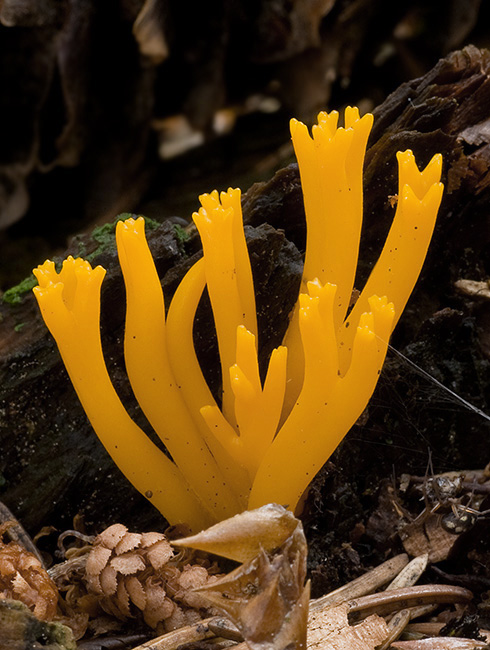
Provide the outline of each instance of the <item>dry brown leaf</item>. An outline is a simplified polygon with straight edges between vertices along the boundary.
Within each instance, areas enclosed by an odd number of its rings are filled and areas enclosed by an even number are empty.
[[[440,516],[435,513],[431,514],[421,523],[415,522],[406,525],[400,532],[400,536],[405,550],[409,555],[418,556],[428,553],[428,562],[435,563],[446,560],[451,550],[457,541],[459,536],[448,532],[443,529],[440,523]]]
[[[198,534],[171,542],[176,546],[184,546],[212,553],[240,562],[246,562],[256,557],[261,550],[272,551],[280,547],[293,533],[298,525],[298,521],[291,512],[276,504],[269,504],[258,509],[244,512],[219,523]]]
[[[296,650],[306,648],[306,632],[309,597],[309,583],[305,586],[307,546],[301,523],[290,513],[280,506],[273,505],[238,515],[182,542],[198,548],[221,553],[227,557],[249,558],[245,563],[226,576],[198,590],[217,609],[226,613],[238,628],[247,644],[253,650],[281,650],[286,647]],[[260,544],[259,530],[262,531],[264,544]],[[224,537],[220,539],[220,529]]]
[[[347,602],[323,609],[311,612],[308,622],[308,635],[307,646],[308,650],[373,650],[389,636],[389,629],[384,619],[376,615],[370,616],[357,625],[351,627],[348,622],[348,615],[349,607]]]

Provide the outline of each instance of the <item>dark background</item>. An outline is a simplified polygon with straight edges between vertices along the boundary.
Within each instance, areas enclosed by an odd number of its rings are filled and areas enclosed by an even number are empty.
[[[421,76],[449,52],[470,43],[480,47],[488,46],[490,35],[490,8],[479,0],[392,2],[388,0],[225,0],[191,4],[169,0],[114,0],[100,3],[93,0],[4,0],[0,7],[0,289],[5,290],[25,277],[33,266],[65,248],[71,235],[113,219],[118,213],[136,211],[160,220],[177,215],[189,219],[199,193],[239,185],[244,191],[254,182],[268,178],[290,158],[288,123],[291,115],[310,123],[319,110],[338,108],[351,102],[366,111],[381,103],[400,83]]]

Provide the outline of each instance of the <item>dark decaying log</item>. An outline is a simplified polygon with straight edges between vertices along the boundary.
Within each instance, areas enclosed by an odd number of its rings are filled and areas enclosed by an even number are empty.
[[[0,71],[1,96],[0,101],[0,230],[22,218],[29,227],[27,236],[40,235],[55,243],[64,242],[67,234],[90,223],[103,220],[137,202],[155,169],[157,146],[152,127],[168,116],[180,115],[207,140],[215,135],[213,123],[217,111],[224,108],[247,112],[263,96],[273,99],[298,118],[310,119],[334,97],[333,103],[351,102],[353,97],[366,97],[372,105],[403,81],[425,73],[439,57],[468,42],[488,43],[488,7],[479,0],[454,3],[402,0],[395,5],[389,0],[341,0],[275,1],[221,0],[188,6],[177,0],[116,0],[105,4],[92,0],[3,0],[0,9],[0,55],[5,64]]]
[[[469,47],[442,60],[426,76],[401,86],[375,112],[375,124],[366,159],[365,182],[365,223],[358,282],[359,287],[378,252],[394,213],[387,196],[396,194],[395,151],[411,147],[422,165],[436,152],[444,154],[444,181],[447,187],[431,248],[419,284],[394,337],[395,346],[461,395],[483,409],[489,409],[490,375],[488,327],[490,312],[489,301],[457,294],[453,284],[458,279],[484,280],[490,269],[490,128],[490,53]],[[101,526],[118,520],[136,527],[155,525],[156,512],[122,478],[92,432],[30,294],[18,305],[1,304],[0,337],[0,496],[30,531],[47,522],[68,527],[74,514],[83,513],[89,525]],[[393,461],[403,470],[407,464],[425,467],[428,444],[434,449],[435,463],[475,466],[487,461],[488,423],[481,417],[459,409],[447,411],[422,407],[414,390],[425,381],[406,375],[410,372],[397,357],[389,358],[378,390],[363,424],[356,427],[334,460],[342,466],[344,483],[354,476],[370,482],[390,473]],[[248,234],[259,297],[260,321],[267,351],[281,340],[300,274],[298,250],[304,247],[304,218],[297,169],[294,165],[280,171],[269,183],[253,185],[244,198],[244,218],[251,227]],[[138,422],[142,417],[130,395],[122,359],[124,293],[115,251],[110,245],[92,260],[109,269],[103,290],[102,327],[106,356],[117,390]],[[173,224],[167,223],[150,232],[150,243],[166,293],[170,295],[199,247],[195,234],[184,244],[177,238]],[[212,386],[217,389],[216,353],[209,332],[208,310],[202,309],[198,325],[198,347]],[[99,245],[85,237],[74,242],[70,253],[84,248],[88,254]],[[327,478],[325,488],[335,503],[334,484]],[[353,513],[360,501],[354,496],[350,506]],[[404,398],[397,408],[396,394]],[[344,525],[353,525],[347,516]]]
[[[2,647],[11,650],[23,650],[27,648],[43,647],[47,650],[76,650],[76,644],[70,629],[62,624],[40,621],[22,602],[6,599],[0,599],[0,626]]]

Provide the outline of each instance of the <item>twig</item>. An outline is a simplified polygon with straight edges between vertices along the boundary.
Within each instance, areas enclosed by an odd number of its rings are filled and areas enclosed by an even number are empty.
[[[390,614],[396,611],[414,606],[433,604],[468,602],[472,600],[473,595],[470,591],[463,588],[447,585],[423,585],[419,586],[409,587],[367,595],[354,600],[349,601],[349,617],[351,622],[356,622],[372,614],[383,616]]]
[[[228,620],[222,617],[216,616],[201,621],[195,625],[183,627],[144,643],[131,650],[176,650],[182,646],[218,636],[224,636],[227,631],[231,634],[232,627],[236,630]]]
[[[149,635],[135,634],[134,635],[122,636],[117,636],[101,639],[100,638],[93,640],[77,642],[77,650],[122,650],[125,648],[129,648],[130,644],[144,640]]]
[[[48,573],[53,581],[56,583],[61,579],[73,573],[84,573],[88,555],[83,555],[81,556],[74,557],[57,564],[48,569]]]

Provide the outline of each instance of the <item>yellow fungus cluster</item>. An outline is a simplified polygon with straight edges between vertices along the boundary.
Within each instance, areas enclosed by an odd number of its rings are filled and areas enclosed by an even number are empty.
[[[99,438],[123,473],[172,523],[185,521],[196,531],[246,509],[276,501],[294,510],[305,489],[365,408],[374,389],[385,357],[389,337],[412,291],[427,252],[443,190],[440,180],[442,158],[437,154],[421,173],[411,151],[398,153],[399,185],[397,209],[385,246],[365,286],[350,312],[362,221],[362,169],[367,140],[372,124],[372,115],[359,116],[357,108],[347,108],[344,128],[337,128],[338,113],[321,113],[311,137],[305,125],[293,119],[290,128],[300,171],[307,221],[307,245],[300,294],[283,344],[272,352],[264,384],[260,380],[257,358],[257,322],[252,274],[243,228],[239,189],[200,196],[202,207],[193,216],[203,244],[203,257],[187,273],[175,293],[166,316],[161,284],[145,238],[143,218],[117,223],[116,241],[127,294],[124,351],[129,382],[143,411],[170,454],[170,460],[130,418],[112,386],[103,357],[100,334],[100,290],[105,271],[100,266],[93,269],[86,260],[67,258],[59,274],[50,260],[35,270],[39,285],[34,291],[46,323],[57,342],[62,357],[81,402]],[[193,344],[194,315],[206,285],[211,300],[221,361],[223,390],[221,404],[217,403],[205,382]]]

